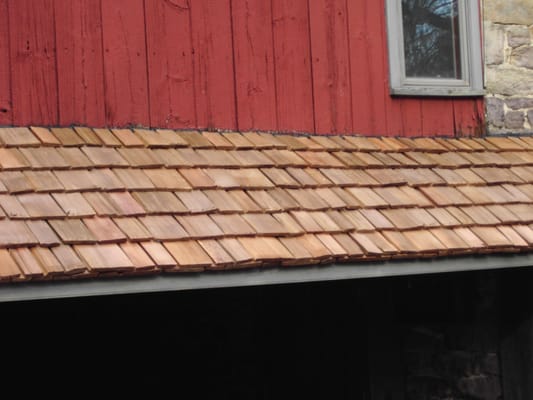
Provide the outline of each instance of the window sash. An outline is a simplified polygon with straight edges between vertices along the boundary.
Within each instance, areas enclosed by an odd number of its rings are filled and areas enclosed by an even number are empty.
[[[404,40],[403,33],[402,5],[400,0],[386,0],[390,80],[390,90],[392,95],[435,96],[475,96],[484,94],[483,88],[481,42],[481,36],[479,16],[479,6],[477,0],[458,0],[460,47],[461,64],[463,79],[406,77]]]

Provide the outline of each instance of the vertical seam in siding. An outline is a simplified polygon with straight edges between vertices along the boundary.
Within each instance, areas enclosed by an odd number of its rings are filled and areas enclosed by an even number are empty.
[[[239,117],[238,102],[237,98],[238,94],[237,83],[236,64],[235,59],[235,42],[234,44],[235,38],[234,32],[233,15],[233,0],[229,0],[230,16],[230,24],[232,55],[233,84],[234,92],[234,108],[235,106],[234,115],[234,127],[236,131],[239,131]]]
[[[272,53],[273,61],[272,59],[273,67],[274,88],[275,104],[276,125],[275,130],[279,130],[279,109],[278,105],[277,74],[276,49],[274,36],[275,36],[274,29],[275,31],[274,16],[274,11],[273,0],[267,0],[270,1],[271,15],[271,27],[272,27],[271,31],[272,35]]]
[[[56,95],[56,105],[55,120],[55,124],[59,125],[61,121],[60,116],[60,99],[59,84],[58,61],[57,37],[57,36],[55,7],[52,2],[53,31],[54,30],[53,34],[54,58],[55,71],[56,83],[55,87]]]
[[[350,117],[351,124],[350,129],[350,133],[353,133],[354,129],[354,121],[355,117],[353,114],[353,99],[352,76],[352,71],[351,48],[351,42],[349,10],[348,3],[349,0],[345,0],[344,5],[345,5],[346,21],[347,38],[348,66],[348,74],[350,90],[349,89],[350,101],[350,109],[351,119]]]
[[[313,58],[312,45],[311,32],[312,26],[311,28],[310,6],[309,1],[312,0],[307,0],[306,4],[307,6],[308,31],[309,51],[309,66],[311,74],[311,93],[312,107],[313,129],[313,133],[316,133],[316,120],[315,99],[314,81],[313,66]]]
[[[194,46],[193,28],[192,9],[192,4],[191,0],[187,0],[188,11],[189,23],[189,36],[191,53],[192,73],[193,98],[194,114],[194,126],[197,130],[199,128],[197,99],[196,74],[197,73],[195,60],[196,54],[196,50]]]
[[[150,93],[150,81],[149,64],[148,60],[149,54],[147,34],[147,30],[146,7],[146,0],[143,0],[142,8],[143,8],[144,35],[145,53],[145,62],[146,70],[147,88],[146,86],[147,91],[146,95],[147,101],[147,105],[148,111],[147,109],[148,123],[149,127],[152,127],[151,102]]]
[[[10,125],[14,125],[14,120],[13,97],[12,71],[11,48],[11,34],[10,30],[11,22],[9,17],[10,13],[9,14],[10,5],[9,7],[10,2],[6,0],[6,13],[7,25],[8,41],[7,45],[8,47],[7,52],[8,50],[7,56],[8,60],[9,78],[9,96],[10,116],[9,120]]]
[[[106,72],[106,67],[105,69],[106,61],[106,57],[105,42],[104,35],[105,37],[104,18],[104,13],[102,5],[102,0],[99,0],[100,8],[100,21],[101,29],[102,63],[102,75],[104,91],[103,108],[104,106],[104,126],[107,127],[109,126],[108,97],[108,92]]]

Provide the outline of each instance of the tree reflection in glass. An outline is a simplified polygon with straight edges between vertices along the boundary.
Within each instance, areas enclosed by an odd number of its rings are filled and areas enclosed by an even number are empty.
[[[403,27],[406,76],[420,78],[445,78],[458,79],[462,78],[459,35],[458,0],[402,0]]]

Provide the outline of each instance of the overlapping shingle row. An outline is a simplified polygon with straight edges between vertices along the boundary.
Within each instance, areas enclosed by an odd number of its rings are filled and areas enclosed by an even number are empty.
[[[533,137],[463,138],[459,139],[342,137],[273,135],[265,133],[176,132],[168,130],[61,128],[0,128],[0,281],[43,280],[170,272],[182,272],[281,265],[307,265],[321,263],[410,257],[414,258],[473,253],[529,251],[533,249]]]

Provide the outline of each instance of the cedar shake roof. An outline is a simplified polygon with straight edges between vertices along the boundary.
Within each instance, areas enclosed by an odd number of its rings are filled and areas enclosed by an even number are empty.
[[[274,135],[265,133],[226,133],[160,130],[22,127],[0,128],[0,282],[40,281],[205,271],[280,266],[296,268],[310,264],[353,262],[348,268],[355,268],[358,261],[435,257],[470,254],[533,251],[533,137],[500,137],[452,139]]]

